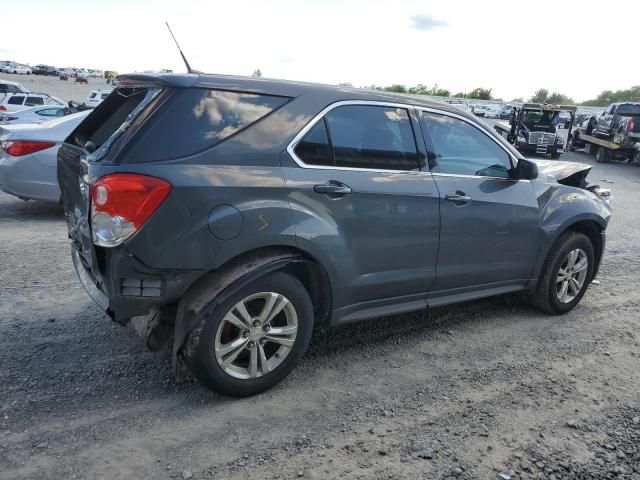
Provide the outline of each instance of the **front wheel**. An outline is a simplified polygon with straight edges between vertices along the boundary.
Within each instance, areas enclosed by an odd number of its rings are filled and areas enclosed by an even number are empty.
[[[193,357],[186,360],[194,374],[209,388],[223,395],[242,397],[257,394],[274,386],[291,372],[307,349],[313,328],[313,307],[308,292],[299,280],[286,274],[276,272],[259,279],[236,292],[203,318],[201,326],[193,333],[196,343]]]
[[[588,237],[583,234],[575,232],[569,232],[562,235],[551,249],[543,266],[540,278],[531,299],[534,306],[545,313],[556,315],[568,312],[578,304],[586,291],[593,275],[595,258],[593,246]]]

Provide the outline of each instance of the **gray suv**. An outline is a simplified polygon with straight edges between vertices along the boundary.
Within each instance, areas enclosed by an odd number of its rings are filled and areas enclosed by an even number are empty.
[[[121,85],[68,136],[58,155],[58,174],[76,271],[89,296],[117,323],[133,322],[154,351],[171,345],[176,366],[186,364],[203,383],[219,393],[235,396],[251,395],[272,387],[290,372],[307,349],[315,324],[337,325],[517,291],[529,291],[534,306],[552,315],[567,312],[579,302],[600,266],[611,211],[605,192],[585,181],[589,165],[526,160],[481,121],[453,106],[420,98],[371,91],[286,81],[199,74],[179,75],[128,75],[119,77]]]

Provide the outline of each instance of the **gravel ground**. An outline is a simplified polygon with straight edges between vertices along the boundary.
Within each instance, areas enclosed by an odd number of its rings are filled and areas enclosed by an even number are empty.
[[[265,394],[240,401],[219,397],[193,381],[174,383],[168,354],[149,353],[131,328],[118,327],[94,307],[73,274],[61,208],[0,195],[0,479],[43,478],[180,478],[353,478],[562,479],[617,478],[640,479],[640,331],[638,327],[640,262],[640,169],[622,164],[595,165],[589,180],[613,189],[615,212],[609,229],[607,251],[599,278],[576,309],[562,317],[548,317],[527,306],[518,294],[317,332],[301,365],[281,384]],[[562,158],[593,163],[592,157],[573,152]]]

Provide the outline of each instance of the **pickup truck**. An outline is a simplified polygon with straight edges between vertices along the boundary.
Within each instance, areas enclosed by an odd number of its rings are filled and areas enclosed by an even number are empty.
[[[634,143],[640,140],[640,103],[625,102],[621,103],[614,103],[608,106],[602,114],[593,118],[592,123],[592,135],[602,138],[612,139],[614,143],[621,145]]]

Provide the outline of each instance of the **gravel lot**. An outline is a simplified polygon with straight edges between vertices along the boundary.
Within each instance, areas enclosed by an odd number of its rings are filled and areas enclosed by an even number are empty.
[[[527,306],[518,295],[497,298],[317,332],[303,363],[279,386],[265,394],[240,401],[219,397],[193,381],[174,383],[168,354],[149,353],[132,329],[116,326],[92,304],[73,274],[62,211],[58,206],[22,201],[0,192],[0,478],[123,478],[427,478],[491,479],[502,478],[640,478],[640,331],[638,327],[640,262],[640,168],[619,164],[597,165],[588,178],[613,190],[615,211],[609,230],[607,250],[599,278],[576,309],[563,317],[548,317]],[[593,158],[581,153],[569,153],[563,159],[593,163]]]
[[[105,78],[89,78],[87,84],[81,84],[77,83],[71,78],[67,81],[62,81],[56,76],[28,75],[19,75],[0,73],[0,79],[13,81],[19,83],[29,90],[36,92],[45,92],[66,102],[73,100],[74,102],[83,103],[92,89],[109,89],[112,87],[107,84]]]

